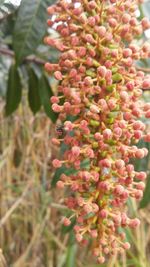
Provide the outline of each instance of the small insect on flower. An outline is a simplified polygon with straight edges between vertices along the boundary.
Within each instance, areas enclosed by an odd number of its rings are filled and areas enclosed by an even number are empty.
[[[64,125],[62,124],[57,124],[56,127],[56,132],[58,136],[63,136],[65,132],[64,127]]]

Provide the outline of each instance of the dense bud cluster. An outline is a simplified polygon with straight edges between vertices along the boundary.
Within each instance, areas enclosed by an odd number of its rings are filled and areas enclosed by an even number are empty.
[[[140,159],[146,156],[148,152],[146,148],[139,149],[136,145],[142,137],[146,141],[150,141],[150,134],[144,134],[145,126],[140,119],[144,117],[150,118],[150,104],[143,102],[141,98],[142,90],[150,88],[150,76],[136,69],[134,61],[150,57],[150,44],[141,42],[139,47],[135,39],[143,33],[146,29],[150,28],[150,23],[146,17],[139,21],[135,14],[140,1],[130,0],[97,0],[93,1],[83,0],[60,0],[57,4],[48,8],[48,12],[51,17],[48,21],[48,25],[54,28],[59,34],[57,38],[45,37],[45,43],[58,49],[61,53],[58,64],[46,63],[45,69],[59,81],[58,91],[60,96],[52,96],[51,101],[53,110],[58,113],[64,128],[64,134],[52,139],[53,143],[59,146],[62,142],[68,145],[62,160],[53,159],[53,167],[60,168],[63,164],[68,168],[73,168],[77,171],[72,175],[61,174],[61,179],[57,184],[60,189],[68,185],[71,195],[65,201],[66,205],[73,211],[76,217],[76,224],[74,228],[77,241],[85,245],[90,236],[93,241],[93,253],[101,264],[105,261],[105,255],[123,251],[130,248],[130,244],[125,241],[125,235],[121,229],[125,227],[134,228],[140,224],[138,218],[129,218],[127,214],[126,202],[130,196],[138,200],[143,196],[144,184],[147,175],[143,172],[136,172],[130,160],[136,158]],[[70,218],[65,218],[63,223],[67,226],[71,223]]]

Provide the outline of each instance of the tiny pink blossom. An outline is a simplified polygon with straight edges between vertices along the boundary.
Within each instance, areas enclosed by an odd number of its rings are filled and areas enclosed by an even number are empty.
[[[52,162],[54,168],[60,168],[62,166],[62,162],[60,160],[56,159],[55,158]]]

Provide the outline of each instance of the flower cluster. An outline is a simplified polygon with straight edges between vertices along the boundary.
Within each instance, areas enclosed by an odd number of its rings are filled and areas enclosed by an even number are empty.
[[[49,36],[45,38],[45,43],[61,51],[58,64],[46,63],[45,69],[59,81],[58,96],[52,96],[51,101],[53,110],[58,113],[64,128],[64,133],[51,141],[59,146],[62,142],[66,144],[68,149],[64,153],[62,160],[54,159],[52,163],[55,168],[60,168],[63,164],[68,168],[75,168],[74,174],[68,175],[62,174],[61,179],[57,184],[60,189],[67,185],[71,193],[65,201],[66,205],[73,211],[76,217],[76,224],[74,228],[77,241],[82,244],[86,244],[90,236],[93,241],[93,253],[101,264],[105,261],[105,255],[121,252],[125,249],[129,249],[130,245],[126,240],[122,228],[127,227],[134,228],[140,224],[138,218],[128,218],[126,204],[129,196],[138,200],[142,197],[145,184],[146,174],[135,170],[130,160],[136,158],[140,159],[146,156],[148,152],[146,148],[139,149],[136,145],[142,137],[146,141],[150,141],[150,134],[144,134],[145,126],[141,120],[143,116],[150,119],[150,104],[142,101],[141,96],[144,89],[150,88],[150,76],[145,76],[144,72],[136,68],[134,61],[150,57],[150,44],[142,42],[139,46],[135,39],[150,27],[150,23],[146,17],[140,20],[136,17],[139,1],[135,0],[97,0],[93,1],[83,0],[60,0],[57,4],[48,8],[50,18],[47,24],[58,32],[58,36],[54,39]],[[68,226],[71,222],[70,218],[64,218],[64,224]]]

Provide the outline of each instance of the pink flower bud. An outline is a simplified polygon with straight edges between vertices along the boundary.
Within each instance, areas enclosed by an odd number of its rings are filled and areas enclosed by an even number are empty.
[[[83,237],[81,234],[76,234],[76,237],[75,235],[77,242],[81,243],[80,242],[82,241]]]
[[[84,57],[86,54],[86,48],[84,47],[80,47],[78,51],[78,55],[81,57]]]
[[[132,56],[132,50],[129,48],[125,48],[123,51],[123,55],[124,57],[128,57]]]
[[[131,18],[130,14],[124,13],[122,17],[123,24],[124,22],[126,24],[127,22],[128,24]]]
[[[106,32],[106,28],[103,26],[97,26],[96,25],[95,30],[101,38],[105,36]]]
[[[100,257],[98,257],[98,261],[101,265],[102,264],[105,262],[105,258],[102,256]]]
[[[150,110],[150,103],[145,103],[144,106],[144,111],[146,111]]]
[[[108,214],[107,210],[103,209],[102,209],[99,214],[102,219],[105,219],[106,218]]]
[[[83,12],[82,7],[76,7],[78,8],[74,8],[73,13],[74,15],[79,16],[82,12],[82,10]]]
[[[100,99],[98,102],[98,103],[100,107],[103,111],[107,111],[108,110],[108,106],[106,100],[104,99]]]
[[[91,230],[90,233],[91,237],[96,238],[98,235],[97,230]]]
[[[56,96],[52,96],[50,100],[52,104],[53,103],[59,103],[59,98]]]
[[[103,132],[104,141],[105,140],[107,140],[111,139],[112,135],[112,131],[109,129],[105,129]]]
[[[110,168],[111,166],[111,161],[110,160],[106,158],[106,159],[101,160],[99,161],[99,165],[103,167]]]
[[[60,168],[62,166],[62,162],[60,160],[56,159],[55,158],[52,162],[53,167],[56,168]]]
[[[148,18],[146,17],[142,19],[141,23],[144,30],[149,29],[150,27],[150,22]]]
[[[136,186],[136,188],[143,191],[145,188],[145,184],[143,182],[139,182]]]
[[[88,24],[92,27],[94,27],[96,23],[96,21],[94,17],[89,17],[88,20]]]
[[[145,156],[144,153],[143,149],[138,149],[135,154],[136,158],[143,158]]]
[[[113,132],[114,136],[118,138],[121,137],[122,133],[122,129],[119,127],[115,127],[117,128],[114,128]]]
[[[102,78],[105,77],[107,70],[105,66],[100,66],[100,68],[99,66],[97,70],[98,72],[98,73]]]
[[[120,160],[116,160],[115,163],[116,168],[121,169],[125,167],[125,162],[123,160],[119,159]]]
[[[110,18],[108,21],[108,22],[110,26],[110,27],[115,28],[117,25],[117,20],[113,18]]]
[[[146,119],[147,118],[150,118],[150,110],[148,110],[145,114]]]
[[[142,84],[142,88],[145,89],[150,89],[150,79],[145,79]]]
[[[48,6],[47,11],[49,15],[53,15],[55,11],[55,5],[53,5],[49,7]]]
[[[73,126],[72,122],[68,121],[67,120],[64,124],[64,127],[66,131],[72,131],[73,127]]]
[[[90,108],[91,112],[95,113],[99,113],[100,111],[98,107],[99,106],[97,106],[93,104],[90,106]]]
[[[127,172],[132,173],[134,170],[134,166],[132,164],[128,164],[126,167]]]
[[[52,106],[53,111],[57,113],[58,113],[62,111],[62,106],[57,105],[59,104],[54,103]]]
[[[86,155],[90,158],[94,158],[94,153],[92,149],[91,148],[87,148],[86,151]]]
[[[103,250],[106,255],[109,254],[110,251],[108,247],[105,247],[104,250]]]
[[[56,71],[55,73],[54,71],[54,75],[55,79],[60,80],[62,80],[62,75],[60,71]]]
[[[87,34],[85,37],[85,39],[88,43],[93,44],[95,44],[96,41],[95,40],[91,34]]]
[[[48,72],[52,72],[57,69],[59,69],[59,66],[57,64],[45,63],[45,67],[44,65],[46,71]]]
[[[124,191],[124,187],[120,185],[117,185],[114,190],[114,193],[117,195],[121,195]]]
[[[144,172],[138,172],[140,173],[136,173],[136,177],[138,180],[145,181],[145,180],[147,176],[148,175]]]
[[[132,91],[134,88],[134,83],[129,81],[126,85],[127,89],[130,91]]]
[[[90,1],[88,4],[89,9],[95,9],[97,5],[95,1]]]
[[[150,133],[148,133],[148,134],[144,136],[144,141],[146,142],[150,142]]]
[[[74,157],[78,157],[80,154],[80,147],[76,146],[73,146],[71,150]]]
[[[101,140],[102,139],[102,135],[99,133],[95,133],[94,137],[95,137],[96,140]]]
[[[66,218],[64,218],[63,221],[64,226],[69,226],[71,223],[70,219]]]
[[[143,196],[143,191],[141,190],[137,190],[134,195],[134,196],[137,200],[141,200]]]
[[[126,250],[130,249],[131,245],[130,247],[130,243],[127,242],[123,244],[123,248]]]
[[[137,129],[134,133],[134,137],[137,139],[141,139],[143,134],[142,135],[142,131],[138,130]]]
[[[136,218],[131,220],[130,221],[129,225],[131,228],[135,228],[139,226],[140,224],[140,220]]]
[[[62,181],[58,181],[57,184],[56,184],[59,189],[63,189],[64,187],[64,183]]]

